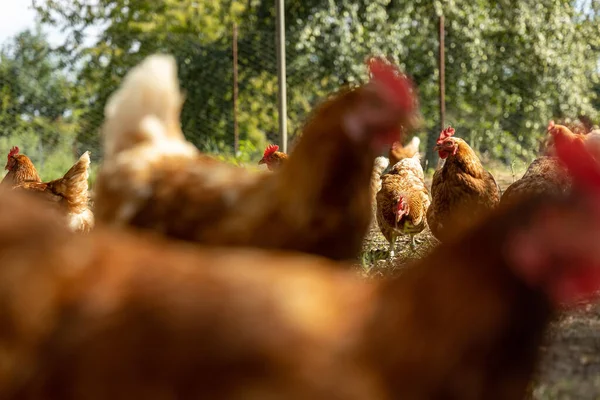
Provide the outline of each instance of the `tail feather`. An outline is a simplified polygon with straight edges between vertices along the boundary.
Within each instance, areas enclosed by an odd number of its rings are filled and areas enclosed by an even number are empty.
[[[173,141],[186,142],[179,123],[180,110],[183,103],[183,97],[180,92],[175,59],[168,55],[153,55],[146,59],[127,74],[121,86],[109,99],[105,108],[105,122],[103,127],[105,158],[109,159],[121,152],[143,143],[156,144],[157,148],[162,146],[157,142]]]
[[[414,136],[406,147],[410,147],[415,149],[413,150],[418,153],[419,151],[420,142],[420,138],[418,136]]]
[[[383,156],[380,156],[375,159],[373,170],[373,177],[380,177],[385,170],[389,165],[390,162],[389,159]]]
[[[69,212],[74,213],[80,213],[86,210],[88,205],[88,183],[90,159],[90,152],[86,151],[80,158],[67,172],[62,178],[49,182],[48,186],[54,194],[59,195],[65,199],[68,205]]]
[[[371,177],[371,181],[370,185],[371,189],[372,204],[375,204],[375,198],[377,193],[381,188],[381,176],[388,166],[390,162],[388,158],[381,156],[376,158],[374,164]]]

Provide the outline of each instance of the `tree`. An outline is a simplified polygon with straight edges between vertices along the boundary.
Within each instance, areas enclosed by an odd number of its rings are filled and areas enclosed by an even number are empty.
[[[78,126],[75,121],[76,110],[70,106],[70,96],[73,92],[74,85],[60,68],[60,61],[51,53],[49,45],[40,30],[31,31],[27,30],[20,33],[3,46],[0,52],[0,122],[2,133],[0,137],[0,154],[7,154],[10,147],[16,145],[34,161],[43,178],[55,178],[66,171],[74,159],[72,148]]]
[[[531,159],[549,119],[584,116],[598,122],[597,91],[593,90],[599,80],[596,60],[600,54],[599,4],[578,0],[524,0],[516,3],[508,0],[443,1],[429,0],[374,0],[310,1],[287,0],[286,19],[289,111],[288,123],[295,132],[315,103],[344,84],[353,84],[367,78],[363,60],[369,55],[380,54],[391,56],[413,77],[418,85],[426,128],[420,135],[429,137],[429,146],[438,133],[437,41],[438,17],[443,12],[446,18],[447,84],[447,115],[459,134],[485,155],[507,162],[514,158]],[[189,91],[181,122],[189,138],[201,147],[221,151],[231,143],[231,91],[230,26],[235,19],[240,25],[240,130],[243,138],[260,145],[265,135],[273,140],[277,127],[276,113],[275,12],[272,0],[221,1],[127,0],[99,0],[92,6],[79,0],[64,5],[54,1],[36,2],[41,21],[70,30],[72,34],[63,49],[77,60],[88,60],[78,76],[82,87],[89,87],[90,109],[96,125],[106,98],[126,71],[143,57],[155,51],[168,51],[178,58],[183,87]],[[102,26],[99,40],[91,46],[83,44],[85,30],[94,26]]]
[[[321,7],[312,7],[305,20],[298,17],[296,26],[288,28],[304,70],[312,70],[315,75],[310,81],[315,81],[336,71],[334,86],[341,83],[339,76],[352,83],[365,77],[360,62],[371,53],[381,53],[393,56],[414,78],[420,90],[422,109],[431,139],[437,137],[438,89],[437,46],[437,18],[443,12],[446,17],[446,42],[447,58],[446,81],[447,105],[449,121],[456,125],[460,135],[468,139],[476,149],[506,161],[515,156],[530,158],[537,149],[537,142],[550,118],[583,115],[598,120],[598,110],[591,105],[595,97],[590,85],[598,79],[596,63],[600,55],[597,45],[600,34],[597,13],[584,15],[577,9],[575,1],[479,1],[470,2],[402,1],[340,2],[331,0]]]
[[[232,85],[232,61],[230,37],[230,26],[235,16],[244,9],[245,1],[213,2],[204,1],[146,0],[101,0],[92,6],[84,1],[75,1],[62,4],[55,2],[33,2],[43,23],[61,27],[69,32],[67,42],[58,49],[61,53],[71,57],[70,62],[75,68],[79,84],[87,89],[85,127],[79,140],[92,146],[98,146],[98,130],[103,118],[103,109],[108,97],[115,90],[126,72],[148,55],[158,52],[167,52],[174,55],[178,61],[180,79],[186,95],[186,101],[182,113],[182,125],[189,140],[205,150],[224,151],[227,145],[231,143]],[[86,30],[95,26],[103,26],[101,32],[92,45],[85,45]],[[242,128],[243,138],[252,137],[259,141],[263,136]]]

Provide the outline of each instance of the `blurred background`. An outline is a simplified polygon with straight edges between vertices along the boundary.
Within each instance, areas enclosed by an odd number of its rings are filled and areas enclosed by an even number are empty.
[[[302,122],[315,103],[341,86],[365,79],[364,59],[371,54],[384,54],[395,59],[417,82],[426,123],[419,135],[428,150],[442,123],[452,124],[488,164],[524,169],[535,155],[549,119],[567,120],[592,125],[600,123],[600,1],[594,0],[368,0],[286,0],[285,6],[287,117],[288,143],[293,144]],[[83,151],[90,150],[96,165],[102,156],[98,130],[103,118],[103,105],[129,69],[149,54],[166,51],[177,57],[182,85],[187,98],[182,115],[182,127],[188,138],[201,149],[236,163],[257,162],[267,142],[280,143],[279,128],[275,0],[42,0],[24,1],[2,0],[0,70],[0,153],[17,144],[32,159],[45,180],[61,176]],[[440,32],[444,39],[445,115],[440,116]],[[426,166],[434,166],[433,154],[427,154]],[[238,89],[234,108],[234,87]]]

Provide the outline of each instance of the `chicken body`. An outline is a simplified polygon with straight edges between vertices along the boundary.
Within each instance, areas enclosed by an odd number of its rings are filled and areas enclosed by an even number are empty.
[[[396,238],[400,235],[411,235],[411,245],[414,250],[415,242],[414,236],[422,231],[426,225],[426,215],[430,202],[429,194],[425,185],[423,172],[418,153],[410,158],[405,158],[394,165],[390,171],[382,177],[382,188],[377,194],[377,223],[382,233],[390,245],[390,257],[394,257],[394,249]]]
[[[67,224],[70,229],[76,232],[88,232],[94,227],[94,216],[92,212],[88,207],[88,183],[90,159],[89,152],[85,152],[80,158],[67,172],[62,178],[48,182],[43,182],[25,181],[13,187],[14,190],[23,191],[40,199],[58,208],[67,217]]]
[[[406,146],[402,146],[401,142],[395,142],[390,149],[388,157],[390,162],[390,165],[393,166],[399,161],[406,158],[411,158],[415,156],[419,151],[420,140],[416,135],[411,140]]]
[[[583,142],[588,148],[594,157],[598,160],[600,160],[600,130],[593,130],[588,133],[582,133],[578,131],[580,133],[575,133],[570,129],[563,125],[555,125],[552,120],[548,126],[549,138],[547,141],[547,147],[546,147],[548,154],[553,155],[555,154],[554,145],[554,139],[557,135],[561,135],[570,139]]]
[[[576,140],[585,141],[585,134],[581,132],[575,133],[565,125],[555,124],[554,121],[550,121],[547,129],[548,133],[543,147],[542,152],[547,154],[553,156],[555,155],[554,144],[555,140],[554,139],[556,135],[562,135],[569,138],[571,140]]]
[[[260,165],[265,164],[270,171],[275,171],[281,168],[284,163],[287,162],[288,156],[286,153],[278,151],[279,146],[273,145],[269,145],[266,149],[261,160],[257,163]]]
[[[148,59],[128,75],[123,86],[108,102],[104,129],[105,139],[105,158],[95,187],[95,206],[98,220],[117,226],[129,225],[157,231],[170,237],[214,245],[251,246],[294,250],[321,255],[337,260],[354,258],[358,255],[371,218],[371,197],[369,184],[377,147],[391,138],[387,135],[401,123],[410,128],[411,109],[402,108],[385,98],[391,92],[378,90],[376,85],[343,91],[317,108],[305,127],[293,154],[276,174],[259,174],[217,162],[207,162],[194,146],[186,142],[179,126],[181,99],[174,60],[168,57],[155,56]]]
[[[593,157],[600,162],[600,131],[592,131],[587,134],[583,126],[579,126],[575,134],[568,126],[555,124],[552,120],[548,127],[548,134],[544,150],[548,155],[542,156],[533,161],[528,168],[523,177],[509,186],[503,194],[501,201],[502,203],[513,202],[520,198],[527,196],[550,195],[561,195],[567,193],[571,190],[571,180],[565,168],[560,162],[556,156],[555,141],[558,136],[566,138],[570,141],[583,143]]]
[[[0,272],[0,321],[5,330],[0,340],[3,361],[0,365],[0,391],[6,399],[206,398],[377,399],[405,398],[522,399],[537,358],[537,350],[555,307],[549,286],[570,276],[578,259],[600,262],[598,246],[554,246],[552,240],[595,241],[600,233],[600,211],[596,202],[555,201],[550,197],[528,200],[503,209],[458,240],[443,244],[397,278],[368,282],[322,258],[257,250],[207,249],[101,228],[85,236],[72,235],[56,223],[55,216],[15,196],[0,196],[0,257],[5,261]],[[529,262],[510,246],[516,234],[527,247],[541,237],[537,227],[548,233],[540,258],[556,260],[539,279],[531,275]],[[548,210],[555,218],[548,226]]]
[[[570,189],[571,184],[570,179],[565,168],[560,163],[556,157],[546,156],[542,156],[533,161],[528,168],[523,177],[510,185],[502,194],[501,203],[512,202],[524,196],[531,196],[548,195],[555,196],[567,193]]]
[[[32,213],[8,211],[7,205],[20,207],[20,202],[0,198],[0,257],[20,253],[19,259],[2,267],[0,283],[2,295],[0,306],[7,311],[0,318],[6,333],[0,340],[0,349],[7,357],[0,367],[0,390],[4,398],[118,399],[211,398],[229,399],[328,398],[334,392],[347,399],[367,399],[376,389],[375,377],[365,376],[358,362],[356,342],[360,326],[372,306],[369,298],[375,286],[363,283],[354,273],[332,269],[333,263],[318,258],[233,249],[205,249],[98,228],[89,235],[73,236],[60,227],[51,213],[42,213],[37,206]],[[27,251],[32,240],[37,246]],[[352,377],[350,387],[344,383]]]
[[[7,187],[14,187],[25,182],[41,182],[41,179],[35,167],[29,157],[23,154],[19,154],[19,148],[15,146],[11,150],[8,155],[8,159],[5,168],[8,172],[3,179],[0,185]]]
[[[446,158],[444,165],[434,173],[431,191],[432,201],[427,213],[427,221],[433,235],[439,240],[443,241],[471,225],[482,216],[497,206],[500,200],[500,190],[493,176],[484,169],[478,157],[468,144],[460,138],[448,137],[442,143],[438,144],[441,158]]]

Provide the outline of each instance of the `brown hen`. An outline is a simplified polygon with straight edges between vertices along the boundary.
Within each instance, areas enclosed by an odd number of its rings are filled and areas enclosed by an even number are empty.
[[[548,128],[549,137],[547,145],[547,153],[554,156],[554,143],[556,135],[560,134],[572,140],[578,140],[584,142],[596,159],[600,160],[600,130],[594,130],[590,132],[584,133],[580,130],[575,133],[570,129],[567,126],[554,124],[554,121],[550,121]]]
[[[445,160],[444,165],[434,173],[431,191],[432,201],[427,213],[427,221],[432,233],[438,240],[443,241],[459,233],[495,207],[500,202],[500,190],[493,176],[484,169],[478,157],[468,144],[462,139],[453,137],[455,130],[449,127],[442,131],[435,147],[439,154],[440,158]]]
[[[530,165],[522,178],[512,183],[502,194],[501,203],[513,202],[522,197],[531,196],[549,195],[554,196],[566,193],[570,190],[571,183],[566,170],[560,163],[556,157],[548,156],[542,156],[533,161]]]
[[[389,172],[382,177],[382,186],[377,195],[377,223],[382,233],[390,245],[390,257],[394,257],[394,249],[396,238],[401,235],[410,235],[412,248],[415,249],[415,235],[421,232],[426,227],[426,215],[430,202],[429,194],[425,186],[423,170],[417,153],[412,158],[405,158],[396,163]]]
[[[555,156],[555,138],[559,135],[567,138],[572,141],[580,141],[586,144],[591,154],[598,158],[600,147],[598,146],[600,134],[593,131],[585,134],[582,127],[575,133],[565,125],[557,125],[551,120],[547,128],[548,134],[544,151],[548,154],[540,157],[533,161],[522,178],[510,185],[503,194],[501,203],[512,202],[521,197],[526,196],[551,195],[558,195],[566,193],[570,190],[571,182],[566,170],[560,162]]]
[[[76,232],[88,232],[94,227],[94,217],[92,212],[88,206],[89,199],[88,194],[88,183],[90,159],[89,152],[85,152],[80,158],[67,172],[63,177],[49,182],[40,182],[26,181],[12,187],[16,191],[23,191],[44,201],[60,210],[62,214],[66,216],[68,228]]]
[[[399,161],[406,158],[411,158],[415,156],[419,151],[420,139],[416,136],[414,136],[409,143],[405,146],[402,145],[401,142],[394,142],[389,152],[388,156],[391,166],[395,165]]]
[[[19,154],[19,147],[13,146],[9,152],[7,158],[7,163],[4,169],[8,171],[0,184],[6,187],[13,187],[24,182],[41,182],[41,179],[35,167],[29,157],[23,154]]]
[[[304,128],[302,136],[293,153],[276,174],[256,173],[205,159],[194,146],[186,142],[179,126],[179,113],[182,101],[176,76],[176,64],[169,56],[152,56],[126,76],[123,87],[107,102],[105,127],[105,158],[96,184],[95,205],[98,219],[116,226],[130,225],[156,231],[175,238],[215,245],[253,246],[294,250],[321,255],[334,259],[350,259],[358,255],[371,218],[370,178],[375,155],[386,145],[399,138],[399,125],[411,128],[416,110],[416,104],[409,80],[398,75],[394,67],[377,61],[371,63],[372,81],[360,87],[341,91],[316,109]]]
[[[460,238],[444,243],[395,279],[363,281],[352,271],[339,270],[333,262],[308,256],[239,249],[207,249],[100,228],[86,236],[74,236],[58,225],[53,214],[14,196],[0,196],[0,310],[1,336],[0,391],[5,399],[168,399],[172,398],[285,399],[522,399],[534,368],[543,334],[559,305],[570,304],[600,288],[600,248],[596,245],[600,232],[600,170],[581,154],[583,148],[563,149],[559,143],[559,152],[578,176],[578,192],[567,198],[529,198],[501,208]]]
[[[543,152],[549,155],[555,155],[554,146],[554,139],[557,134],[563,135],[573,140],[578,140],[585,141],[585,134],[580,131],[575,133],[565,125],[556,124],[552,119],[548,125],[547,130],[548,134],[545,141],[545,145],[543,149]]]
[[[258,161],[258,165],[265,164],[270,171],[274,171],[279,169],[287,160],[288,156],[286,153],[278,152],[279,146],[271,144],[265,150],[262,158]]]

